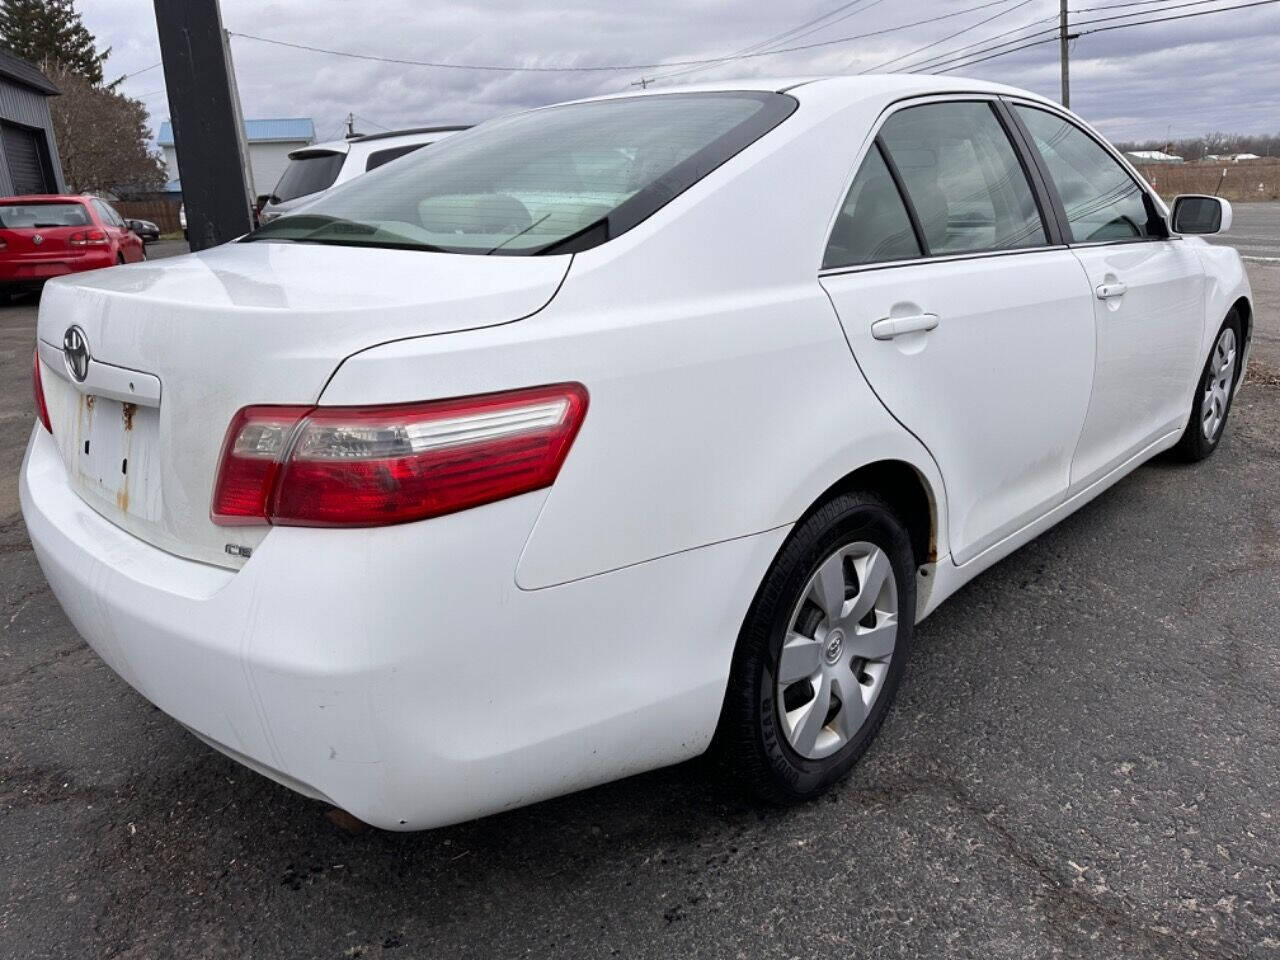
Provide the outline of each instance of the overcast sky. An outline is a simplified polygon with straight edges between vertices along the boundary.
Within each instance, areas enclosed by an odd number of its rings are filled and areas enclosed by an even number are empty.
[[[1052,27],[1059,0],[984,0],[942,0],[804,0],[787,4],[762,0],[582,0],[434,2],[423,0],[222,0],[224,23],[228,30],[312,46],[403,59],[527,66],[584,66],[666,62],[729,55],[828,13],[835,15],[781,45],[810,44],[891,28],[966,10],[971,12],[876,36],[696,70],[688,79],[857,72],[965,30],[899,65],[973,44],[1039,20],[1038,29]],[[1079,37],[1072,45],[1072,108],[1116,139],[1192,136],[1211,131],[1280,133],[1280,4]],[[336,136],[348,111],[356,114],[359,132],[448,121],[476,121],[517,108],[623,89],[639,77],[675,72],[680,68],[594,73],[478,72],[363,61],[236,38],[232,47],[245,117],[313,117],[320,139]],[[160,60],[151,0],[80,0],[78,6],[100,45],[114,48],[105,72],[110,77],[141,70]],[[1057,98],[1059,69],[1056,41],[959,70],[955,73],[1006,82]],[[1073,0],[1073,22],[1130,13],[1167,16],[1250,2],[1246,0]],[[169,116],[162,71],[158,67],[125,80],[123,90],[148,104],[154,127]]]

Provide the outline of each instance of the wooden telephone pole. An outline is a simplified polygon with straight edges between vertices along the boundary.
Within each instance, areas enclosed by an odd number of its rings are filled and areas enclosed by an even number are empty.
[[[1067,0],[1060,0],[1060,34],[1061,102],[1065,108],[1070,108],[1069,65],[1069,36]]]

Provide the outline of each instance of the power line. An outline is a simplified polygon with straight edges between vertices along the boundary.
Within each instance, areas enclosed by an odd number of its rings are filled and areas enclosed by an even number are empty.
[[[946,42],[973,30],[1003,16],[1007,15],[1028,4],[1034,0],[1022,0],[1014,6],[996,13],[970,26],[899,56],[859,71],[860,74],[870,73],[889,65],[914,56],[926,50]]]
[[[1280,0],[1254,0],[1252,2],[1230,7],[1219,8],[1140,21],[1082,30],[1072,36],[1084,36],[1090,34],[1125,29],[1153,24],[1240,10],[1278,3]],[[940,69],[935,66],[929,66],[926,70],[944,73],[1008,55],[1032,47],[1054,42],[1058,39],[1055,35],[1030,42],[996,53],[974,59],[958,58],[965,61]],[[913,73],[925,72],[924,70],[907,71]]]
[[[954,48],[950,51],[925,58],[913,64],[908,64],[906,68],[899,68],[898,72],[969,50],[975,47],[983,47],[995,40],[1025,31],[1039,24],[1057,20],[1057,15],[1038,19],[995,35]],[[1042,30],[1007,42],[1015,43],[1042,32]]]
[[[383,62],[400,65],[497,72],[567,73],[639,71],[677,66],[689,66],[720,63],[764,57],[830,46],[883,35],[952,18],[1008,2],[1008,0],[989,0],[978,5],[913,22],[848,36],[809,43],[738,55],[648,63],[610,65],[545,67],[508,65],[451,63],[381,56],[344,51],[229,31],[231,36],[279,46],[367,61]]]
[[[140,75],[156,68],[162,66],[162,60],[132,73],[126,74],[119,78],[118,82]]]
[[[934,68],[947,63],[954,59],[966,59],[970,54],[954,56],[966,48],[962,47],[908,65],[904,72],[923,72],[922,67]],[[1147,11],[1127,14],[1120,14],[1078,22],[1072,26],[1074,36],[1082,35],[1075,28],[1145,15],[1157,11]],[[974,55],[991,51],[1042,35],[1059,33],[1059,27],[1055,26],[1038,30],[1028,35],[988,47],[983,50],[973,52]],[[1187,8],[1213,3],[1224,2],[1224,0],[1188,0],[1184,2],[1161,8],[1161,11]],[[997,35],[988,39],[993,40],[1002,35]],[[1215,11],[1202,11],[1206,13]],[[975,46],[971,43],[968,47]]]
[[[741,56],[761,50],[781,42],[809,35],[817,30],[824,29],[877,5],[884,0],[873,0],[869,6],[854,10],[834,20],[830,18],[867,0],[850,0],[825,14],[809,20],[798,26],[774,35],[766,40],[754,43],[736,52],[730,56]],[[690,75],[717,65],[713,63],[701,65],[651,78],[642,78],[640,85],[646,88],[648,83]]]
[[[1127,0],[1127,2],[1115,3],[1101,6],[1068,10],[1071,13],[1082,13],[1103,11],[1127,7],[1140,6],[1148,6],[1152,4],[1160,4],[1172,2],[1170,0]]]

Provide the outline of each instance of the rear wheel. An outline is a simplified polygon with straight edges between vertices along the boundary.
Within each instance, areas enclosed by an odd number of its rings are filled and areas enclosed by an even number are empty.
[[[123,253],[118,253],[116,260],[117,265],[122,265],[126,262]]]
[[[1182,436],[1173,450],[1175,456],[1191,462],[1204,460],[1213,453],[1220,441],[1232,404],[1234,391],[1240,370],[1240,359],[1243,346],[1242,325],[1237,314],[1233,310],[1227,317],[1219,331],[1204,367],[1193,401],[1190,418]]]
[[[778,802],[802,801],[819,795],[844,776],[866,750],[889,709],[906,662],[914,624],[915,598],[914,561],[907,531],[884,502],[870,493],[836,496],[801,523],[787,541],[758,592],[739,638],[715,746],[731,774],[765,799]]]

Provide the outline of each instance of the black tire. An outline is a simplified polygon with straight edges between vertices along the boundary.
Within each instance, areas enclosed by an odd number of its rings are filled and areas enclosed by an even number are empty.
[[[1222,437],[1231,409],[1235,387],[1240,375],[1244,343],[1242,333],[1242,324],[1236,312],[1232,309],[1214,337],[1213,345],[1206,360],[1195,390],[1189,419],[1183,434],[1171,452],[1171,457],[1188,462],[1197,462],[1208,458],[1216,449]],[[1205,416],[1205,398],[1209,383],[1213,376],[1214,355],[1223,331],[1231,329],[1234,335],[1236,355],[1231,388],[1227,395],[1226,405],[1220,422],[1212,437],[1206,435],[1203,428]]]
[[[118,253],[116,260],[117,265],[123,265],[126,261],[123,253]]]
[[[802,802],[820,795],[845,776],[869,746],[892,703],[909,655],[916,606],[915,563],[907,530],[884,501],[870,492],[839,495],[822,505],[798,525],[780,551],[753,600],[735,650],[726,696],[713,748],[725,772],[764,800],[780,803]],[[836,752],[816,760],[799,755],[789,744],[777,712],[775,682],[782,644],[794,611],[819,564],[842,546],[861,541],[877,546],[889,559],[897,591],[899,617],[896,639],[882,685],[861,726]]]

